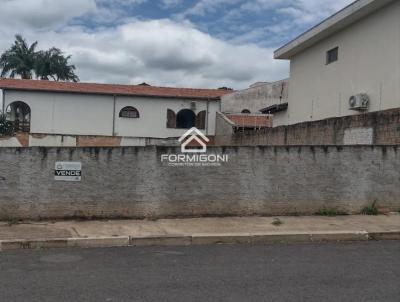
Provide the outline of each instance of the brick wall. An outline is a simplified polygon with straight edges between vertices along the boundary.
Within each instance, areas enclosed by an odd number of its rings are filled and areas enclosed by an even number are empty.
[[[248,147],[209,147],[207,153],[227,154],[230,161],[219,167],[171,167],[160,162],[161,154],[175,154],[181,152],[179,147],[154,147],[83,148],[0,148],[0,219],[21,218],[102,217],[108,218],[119,217],[150,218],[213,215],[248,215],[311,214],[323,208],[331,208],[354,213],[377,200],[379,206],[387,210],[400,210],[400,149],[396,146],[300,146],[274,147],[270,146]],[[54,180],[55,161],[78,161],[82,163],[82,182],[60,182]]]
[[[215,140],[217,145],[343,145],[362,144],[367,145],[378,144],[387,145],[400,144],[400,109],[394,109],[390,110],[382,111],[336,118],[332,118],[319,121],[308,122],[287,126],[283,126],[255,131],[240,132],[232,135],[223,135],[217,136]]]

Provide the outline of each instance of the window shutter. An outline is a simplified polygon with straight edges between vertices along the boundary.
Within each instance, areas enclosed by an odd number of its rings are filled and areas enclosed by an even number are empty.
[[[196,119],[196,128],[201,129],[205,129],[206,123],[206,111],[202,111],[198,113]]]
[[[176,115],[174,111],[170,109],[168,109],[167,112],[167,128],[176,128]]]

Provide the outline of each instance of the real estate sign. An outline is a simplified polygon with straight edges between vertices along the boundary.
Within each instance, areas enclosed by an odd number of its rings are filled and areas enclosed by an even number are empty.
[[[58,181],[81,181],[82,170],[82,166],[81,162],[56,162],[55,165],[55,180]]]

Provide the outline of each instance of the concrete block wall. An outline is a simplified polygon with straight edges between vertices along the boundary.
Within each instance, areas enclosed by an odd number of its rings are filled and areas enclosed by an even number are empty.
[[[369,145],[377,144],[384,145],[393,145],[400,144],[400,109],[393,109],[388,110],[349,116],[333,118],[317,121],[300,123],[295,125],[283,126],[259,130],[255,130],[237,133],[230,135],[217,135],[215,139],[216,145],[354,145],[358,144]]]
[[[154,147],[81,148],[0,148],[0,219],[23,218],[27,219],[76,217],[135,218],[188,217],[214,215],[264,215],[311,214],[325,208],[357,213],[364,207],[377,201],[379,207],[389,211],[400,211],[400,149],[396,146],[328,146],[272,147],[268,146],[254,147],[210,147],[207,153],[228,154],[229,162],[219,167],[173,167],[160,163],[161,154],[175,154],[181,152],[179,147]],[[62,182],[54,180],[55,161],[78,161],[82,163],[82,182]]]

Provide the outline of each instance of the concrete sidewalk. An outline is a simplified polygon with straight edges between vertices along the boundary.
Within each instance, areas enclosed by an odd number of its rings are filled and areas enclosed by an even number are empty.
[[[400,240],[400,214],[394,213],[389,215],[371,216],[348,216],[326,217],[317,216],[301,217],[241,217],[219,218],[165,219],[155,221],[143,220],[119,220],[39,222],[29,222],[10,225],[6,222],[0,222],[0,250],[39,248],[66,247],[140,246],[147,245],[181,245],[227,243],[299,242],[361,240]]]

